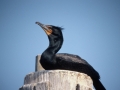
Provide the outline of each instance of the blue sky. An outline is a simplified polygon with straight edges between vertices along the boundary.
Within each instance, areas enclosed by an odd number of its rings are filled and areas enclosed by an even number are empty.
[[[20,1],[14,0],[1,0],[0,3],[0,90],[18,90],[23,84],[24,79],[25,75],[31,72],[35,72],[35,56],[42,53],[48,46],[49,42],[47,37],[45,33],[39,26],[34,23],[37,21],[39,21],[45,24],[60,26],[64,28],[63,32],[64,38],[64,42],[62,47],[59,53],[67,53],[76,54],[88,61],[99,73],[101,77],[101,81],[107,90],[119,90],[120,88],[119,82],[120,80],[119,76],[120,72],[120,39],[120,0],[33,0],[18,0]]]

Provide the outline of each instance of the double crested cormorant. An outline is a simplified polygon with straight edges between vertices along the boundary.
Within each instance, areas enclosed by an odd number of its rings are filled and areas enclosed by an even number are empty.
[[[62,30],[61,32],[62,28],[60,27],[59,27],[51,25],[46,25],[39,23],[41,22],[36,22],[36,24],[38,24],[46,33],[48,37],[49,41],[49,47],[42,53],[41,57],[40,62],[43,68],[47,70],[53,70],[58,69],[67,70],[76,71],[84,73],[88,75],[92,78],[93,82],[93,84],[96,90],[106,90],[100,81],[99,82],[100,77],[98,72],[86,61],[77,55],[70,54],[64,53],[60,53],[56,54],[59,50],[61,47],[63,43],[63,39]]]

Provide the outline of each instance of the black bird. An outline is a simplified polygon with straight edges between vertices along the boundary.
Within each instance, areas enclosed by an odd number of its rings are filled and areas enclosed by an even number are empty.
[[[49,41],[49,45],[47,49],[42,53],[41,57],[40,62],[43,68],[47,70],[53,70],[57,69],[68,70],[80,72],[84,73],[88,75],[92,78],[93,82],[93,84],[96,90],[106,90],[102,84],[99,79],[100,79],[99,73],[86,61],[77,55],[70,54],[64,53],[60,53],[56,54],[60,49],[63,43],[63,41],[62,28],[60,27],[55,26],[51,25],[45,25],[39,22],[36,22],[36,24],[38,24],[46,33],[48,37]]]

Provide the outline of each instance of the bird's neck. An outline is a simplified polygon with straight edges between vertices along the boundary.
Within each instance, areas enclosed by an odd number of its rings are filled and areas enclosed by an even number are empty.
[[[55,54],[59,51],[62,46],[63,42],[63,37],[61,37],[57,39],[49,37],[48,36],[49,42],[49,46],[46,50],[46,52],[50,52],[54,55]]]
[[[43,66],[43,68],[47,68],[46,65],[50,64],[49,65],[51,65],[56,63],[56,61],[54,57],[55,57],[55,54],[60,50],[61,46],[62,46],[63,40],[61,40],[61,41],[59,40],[59,41],[57,41],[56,43],[53,43],[52,41],[49,42],[49,45],[48,48],[42,53],[42,55],[41,55],[41,60],[40,61]],[[45,65],[45,64],[47,64]],[[45,66],[45,67],[44,67]]]
[[[56,43],[54,43],[51,41],[50,40],[49,44],[48,48],[42,53],[48,53],[45,55],[51,55],[51,57],[56,55],[55,54],[59,51],[62,46],[63,40],[61,40],[57,41]]]

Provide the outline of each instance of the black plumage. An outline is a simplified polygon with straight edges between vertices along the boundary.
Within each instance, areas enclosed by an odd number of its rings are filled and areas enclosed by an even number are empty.
[[[106,90],[100,81],[99,82],[100,77],[98,72],[86,61],[77,55],[70,54],[64,53],[60,53],[56,54],[59,50],[61,47],[63,43],[63,41],[62,28],[56,26],[48,25],[41,24],[40,22],[35,22],[40,26],[41,26],[48,36],[49,41],[49,45],[47,49],[42,53],[40,62],[43,68],[47,70],[53,70],[57,69],[68,70],[80,72],[84,73],[88,75],[92,78],[93,82],[93,84],[96,90]]]

